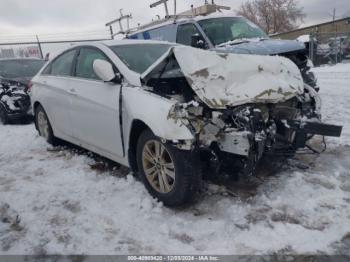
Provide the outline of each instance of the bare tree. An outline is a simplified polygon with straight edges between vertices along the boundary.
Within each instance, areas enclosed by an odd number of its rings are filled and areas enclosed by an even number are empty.
[[[248,0],[239,7],[238,14],[243,16],[262,27],[268,34],[279,33],[289,31],[297,28],[299,22],[302,22],[306,15],[303,11],[303,8],[298,5],[299,4],[297,0]]]

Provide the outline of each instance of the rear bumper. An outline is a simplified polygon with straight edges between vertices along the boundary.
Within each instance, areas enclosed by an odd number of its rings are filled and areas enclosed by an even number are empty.
[[[22,112],[18,113],[12,113],[7,115],[8,119],[12,121],[16,121],[24,119],[31,119],[34,117],[30,114],[27,113],[29,112]]]

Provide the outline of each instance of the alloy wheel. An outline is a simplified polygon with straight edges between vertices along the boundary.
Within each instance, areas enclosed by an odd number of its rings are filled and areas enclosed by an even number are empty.
[[[149,140],[144,146],[142,153],[142,163],[144,172],[147,179],[151,186],[158,192],[164,194],[168,193],[172,191],[175,185],[175,166],[173,161],[169,153],[163,144],[158,141],[154,140]]]

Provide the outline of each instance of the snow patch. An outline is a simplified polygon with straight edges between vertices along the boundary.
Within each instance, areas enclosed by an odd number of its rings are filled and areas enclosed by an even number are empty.
[[[333,254],[343,254],[349,250],[350,216],[350,100],[348,76],[350,69],[348,64],[347,71],[332,77],[327,72],[338,72],[338,67],[320,68],[313,69],[318,77],[324,104],[322,113],[325,121],[345,125],[342,138],[327,138],[328,151],[320,156],[300,155],[288,164],[277,166],[269,161],[260,167],[258,179],[250,178],[249,182],[229,183],[215,185],[211,182],[193,205],[179,209],[168,209],[151,197],[140,182],[130,174],[112,170],[97,170],[92,168],[94,160],[90,155],[68,148],[49,148],[43,139],[39,137],[33,125],[21,126],[0,126],[0,205],[6,204],[5,217],[9,218],[10,223],[0,222],[0,254],[184,254]],[[19,215],[21,231],[12,230],[11,225]],[[300,170],[298,163],[307,167]],[[339,70],[345,65],[339,65]]]

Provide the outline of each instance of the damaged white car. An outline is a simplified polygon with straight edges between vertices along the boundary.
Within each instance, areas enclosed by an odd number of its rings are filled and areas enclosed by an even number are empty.
[[[342,127],[323,124],[320,119],[320,99],[314,90],[303,83],[300,71],[290,60],[280,57],[224,54],[161,42],[125,40],[77,46],[66,51],[55,58],[33,79],[32,100],[38,132],[50,143],[55,143],[57,138],[69,141],[129,167],[138,174],[151,194],[169,206],[180,205],[191,199],[200,183],[202,169],[210,167],[219,172],[249,175],[253,173],[262,156],[267,153],[291,154],[306,146],[306,142],[315,134],[326,136],[340,136]]]

